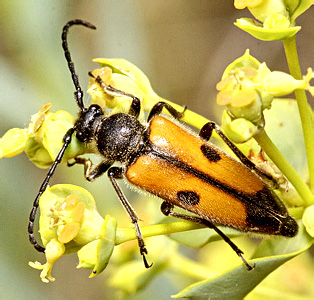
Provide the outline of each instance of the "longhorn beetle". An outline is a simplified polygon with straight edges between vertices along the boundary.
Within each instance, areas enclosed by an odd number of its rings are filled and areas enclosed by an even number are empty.
[[[253,269],[242,256],[243,252],[215,225],[228,226],[246,232],[292,237],[297,234],[298,226],[295,220],[290,216],[284,204],[273,191],[269,183],[272,179],[256,167],[224,134],[213,121],[204,125],[198,136],[182,126],[180,122],[185,110],[179,112],[166,102],[159,102],[154,105],[148,116],[146,125],[138,121],[141,105],[139,98],[105,84],[100,77],[94,77],[96,81],[105,92],[112,95],[130,97],[132,101],[128,113],[118,113],[106,116],[100,106],[93,104],[86,108],[83,102],[83,93],[68,49],[67,38],[68,29],[74,25],[81,25],[96,30],[94,25],[81,20],[72,20],[64,26],[62,34],[62,45],[75,88],[75,99],[79,109],[78,117],[73,127],[66,132],[63,139],[63,145],[41,186],[30,213],[28,231],[30,241],[38,251],[45,252],[44,248],[37,243],[34,234],[34,222],[40,199],[71,141],[71,137],[75,133],[78,140],[85,143],[95,143],[98,152],[104,159],[95,167],[90,160],[78,157],[67,165],[84,164],[85,179],[92,181],[106,172],[115,191],[135,227],[139,247],[146,268],[150,267],[145,256],[147,252],[138,222],[139,218],[124,195],[116,180],[124,177],[133,185],[162,199],[161,211],[167,216],[171,216],[198,223],[213,229],[225,240],[243,261],[249,271]],[[241,162],[236,160],[209,142],[213,129],[235,154]],[[195,214],[193,216],[172,211],[175,205]],[[163,109],[167,110],[172,117],[160,115]],[[122,167],[112,167],[113,162],[120,162]]]

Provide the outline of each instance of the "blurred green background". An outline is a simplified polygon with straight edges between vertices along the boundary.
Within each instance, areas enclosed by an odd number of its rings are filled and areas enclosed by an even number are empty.
[[[221,113],[215,105],[215,86],[227,65],[250,48],[251,54],[261,61],[266,61],[270,69],[288,71],[280,42],[259,42],[232,25],[237,18],[250,15],[247,11],[238,11],[233,8],[232,1],[185,0],[125,1],[121,0],[103,1],[49,1],[45,0],[15,1],[1,0],[0,7],[0,136],[10,128],[27,126],[31,115],[39,110],[43,103],[52,102],[54,111],[64,109],[75,115],[77,110],[73,97],[73,86],[61,46],[61,28],[68,20],[80,18],[91,22],[97,26],[96,32],[80,27],[72,28],[69,37],[69,45],[82,87],[86,91],[88,80],[87,72],[97,67],[91,60],[96,57],[125,58],[141,68],[150,79],[154,90],[161,96],[179,104],[185,104],[194,111],[219,122]],[[28,261],[43,260],[43,256],[35,251],[28,241],[27,230],[28,217],[33,200],[46,173],[32,165],[24,154],[15,158],[1,160],[0,165],[1,182],[0,189],[1,266],[0,299],[115,299],[114,290],[105,284],[110,272],[106,271],[93,279],[88,279],[89,271],[76,269],[77,259],[76,255],[64,257],[54,266],[53,274],[57,282],[48,284],[41,283],[38,271],[28,267]],[[129,221],[105,177],[92,184],[85,183],[82,171],[78,166],[75,170],[60,166],[51,183],[73,183],[87,188],[94,196],[101,211],[117,217],[120,225],[129,226]],[[147,289],[130,299],[167,299],[185,286],[176,278],[166,273],[151,283]],[[309,39],[313,41],[313,32],[307,22],[313,22],[313,9],[298,19],[298,25],[305,25],[298,37],[302,71],[312,62]],[[135,208],[140,211],[144,201],[133,200]],[[137,195],[132,192],[127,192],[129,198]],[[157,200],[155,207],[158,212],[160,204]],[[88,94],[84,99],[88,103]]]

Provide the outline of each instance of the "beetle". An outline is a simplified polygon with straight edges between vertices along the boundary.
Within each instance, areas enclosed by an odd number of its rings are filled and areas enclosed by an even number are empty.
[[[214,122],[205,123],[198,136],[187,128],[183,127],[180,121],[184,114],[185,107],[181,113],[164,101],[155,104],[148,115],[146,123],[142,124],[138,119],[141,107],[139,98],[104,83],[99,76],[93,78],[107,94],[121,96],[127,96],[132,99],[128,113],[116,113],[106,117],[100,106],[95,104],[85,107],[83,101],[83,92],[79,83],[67,44],[67,36],[69,28],[74,25],[82,25],[91,29],[97,29],[93,24],[77,19],[69,22],[64,26],[62,33],[62,45],[75,88],[75,99],[79,109],[78,117],[73,126],[64,135],[62,147],[43,182],[35,199],[29,218],[28,233],[31,244],[40,252],[44,252],[45,248],[39,245],[34,235],[34,222],[40,199],[71,141],[71,137],[75,133],[78,140],[87,144],[93,143],[103,160],[95,166],[89,159],[77,157],[67,165],[84,164],[85,179],[92,181],[106,172],[119,199],[126,210],[135,228],[139,247],[145,266],[150,267],[146,259],[147,250],[138,223],[139,219],[116,181],[125,178],[130,184],[162,199],[161,211],[167,216],[171,216],[198,223],[213,229],[226,241],[243,261],[249,271],[253,268],[243,257],[243,253],[216,225],[228,226],[244,232],[292,237],[297,234],[298,226],[295,220],[289,215],[286,207],[273,190],[271,177],[257,168],[225,135]],[[213,129],[234,153],[240,161],[235,159],[209,142]],[[189,215],[173,211],[175,205],[195,214]],[[163,109],[167,110],[171,117],[161,115]],[[120,162],[120,167],[112,166],[114,162]]]

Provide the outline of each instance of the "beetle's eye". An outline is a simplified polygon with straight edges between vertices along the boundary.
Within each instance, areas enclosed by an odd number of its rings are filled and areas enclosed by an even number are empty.
[[[83,133],[81,131],[77,131],[76,134],[77,139],[81,141],[83,140]]]

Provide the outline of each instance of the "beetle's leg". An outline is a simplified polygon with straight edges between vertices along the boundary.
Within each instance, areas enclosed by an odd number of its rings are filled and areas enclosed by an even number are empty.
[[[161,113],[163,108],[167,109],[170,114],[176,119],[180,119],[183,117],[184,113],[187,108],[186,106],[183,106],[183,110],[184,111],[180,112],[173,107],[169,104],[165,102],[157,102],[152,108],[148,116],[147,120],[148,122],[154,117],[160,114]]]
[[[196,223],[201,224],[212,229],[216,231],[216,233],[220,235],[222,239],[230,245],[230,246],[242,260],[248,270],[252,270],[255,266],[251,266],[245,259],[242,254],[243,254],[243,251],[238,248],[226,235],[211,222],[205,219],[198,217],[191,216],[179,213],[177,213],[173,211],[174,205],[166,201],[164,201],[161,206],[161,210],[164,215],[182,219],[190,221]]]
[[[119,186],[116,181],[116,179],[122,179],[123,177],[123,169],[118,167],[111,167],[108,171],[108,175],[111,182],[117,194],[117,195],[125,209],[129,215],[131,220],[134,225],[139,246],[141,255],[142,255],[145,267],[148,268],[152,266],[152,263],[150,266],[148,263],[145,256],[147,253],[147,249],[146,249],[141,230],[138,224],[139,219],[136,213],[130,204]]]
[[[91,72],[88,72],[89,76],[95,79],[95,80],[103,89],[106,93],[112,96],[123,96],[130,97],[132,100],[131,106],[130,106],[128,114],[129,114],[137,118],[138,118],[141,108],[141,102],[139,98],[133,95],[117,89],[111,86],[106,84],[101,78],[100,76],[95,77]]]
[[[229,139],[220,129],[214,122],[209,122],[204,125],[200,131],[199,136],[208,141],[212,135],[212,131],[215,130],[216,132],[227,145],[233,152],[243,164],[265,180],[274,187],[278,186],[277,185],[276,180],[270,175],[262,171],[240,151]]]
[[[239,159],[246,166],[251,169],[255,169],[256,168],[254,163],[249,160],[229,139],[228,138],[219,128],[214,122],[209,122],[204,125],[200,131],[199,136],[208,141],[212,135],[212,131],[215,130],[216,132]]]
[[[39,204],[39,200],[42,195],[46,189],[50,180],[54,173],[57,166],[62,160],[65,151],[69,145],[71,141],[72,135],[75,129],[74,128],[70,128],[66,133],[64,137],[63,138],[63,145],[56,158],[49,170],[44,180],[34,201],[33,206],[33,207],[30,214],[29,219],[28,229],[29,239],[31,243],[35,248],[36,250],[40,252],[44,252],[45,248],[39,245],[34,235],[34,223],[36,214]]]
[[[93,165],[92,160],[79,157],[75,157],[77,158],[74,158],[74,162],[69,162],[66,164],[70,167],[76,164],[83,164],[84,166],[84,175],[85,179],[89,181],[93,181],[97,178],[99,177],[107,171],[113,163],[114,162],[103,161],[96,165]]]

